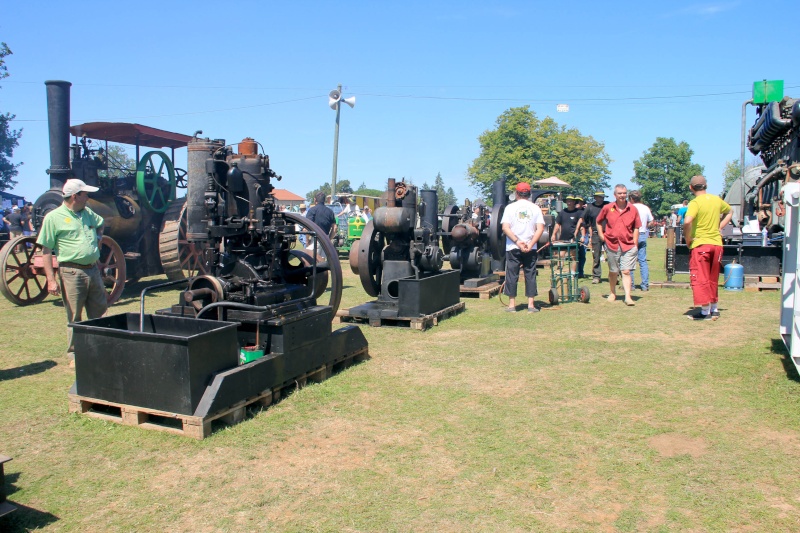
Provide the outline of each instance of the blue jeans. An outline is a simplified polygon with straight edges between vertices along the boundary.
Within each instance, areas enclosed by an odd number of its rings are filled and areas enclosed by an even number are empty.
[[[649,270],[646,257],[647,247],[647,237],[638,239],[638,260],[641,279],[641,290],[648,290],[649,286]]]

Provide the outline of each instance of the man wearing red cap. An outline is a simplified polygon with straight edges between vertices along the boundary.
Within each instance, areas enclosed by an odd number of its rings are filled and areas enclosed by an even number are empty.
[[[525,292],[528,299],[528,311],[532,313],[538,311],[534,303],[534,298],[537,294],[536,279],[536,263],[538,258],[537,243],[544,230],[544,219],[541,209],[529,200],[532,189],[528,183],[520,182],[515,189],[517,200],[506,207],[502,217],[501,224],[503,232],[506,236],[506,274],[504,288],[504,292],[509,298],[508,312],[516,312],[516,297],[520,266],[523,268],[526,288]]]

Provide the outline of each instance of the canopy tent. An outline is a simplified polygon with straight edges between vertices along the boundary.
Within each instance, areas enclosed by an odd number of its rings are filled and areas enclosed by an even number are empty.
[[[570,184],[560,179],[555,176],[550,177],[545,179],[537,180],[533,182],[535,185],[547,187],[563,187],[567,188],[572,186]]]

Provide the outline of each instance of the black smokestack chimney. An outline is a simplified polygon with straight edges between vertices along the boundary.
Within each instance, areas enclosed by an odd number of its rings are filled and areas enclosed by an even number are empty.
[[[69,131],[70,113],[70,82],[57,80],[46,81],[49,134],[50,154],[51,165],[47,172],[50,176],[50,188],[61,190],[64,183],[71,173],[69,161],[69,141],[70,135]]]

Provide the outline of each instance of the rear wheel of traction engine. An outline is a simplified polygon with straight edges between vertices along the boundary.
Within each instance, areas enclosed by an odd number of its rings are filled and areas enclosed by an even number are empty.
[[[280,214],[290,222],[300,226],[304,230],[315,233],[318,237],[318,251],[324,252],[324,258],[321,254],[316,258],[317,274],[318,279],[314,286],[314,297],[318,299],[326,290],[330,290],[330,297],[327,304],[332,308],[334,316],[340,306],[343,285],[342,272],[337,250],[327,235],[323,234],[322,229],[310,220],[298,213],[285,212]],[[289,262],[289,267],[301,268],[312,266],[313,251],[305,249],[300,250],[296,249],[290,253],[294,259]],[[318,278],[324,273],[324,285]],[[300,261],[301,264],[295,264],[294,261]],[[308,283],[312,283],[309,278]]]
[[[107,297],[108,304],[111,305],[117,302],[123,293],[126,279],[126,266],[124,254],[121,248],[111,237],[103,236],[100,245],[100,258],[97,263],[99,269],[105,286],[108,292]]]
[[[548,292],[548,300],[551,305],[557,305],[559,302],[559,296],[558,292],[556,288],[551,288]]]
[[[583,303],[588,303],[590,299],[590,292],[589,288],[584,286],[585,287],[580,287],[579,293],[580,301]]]
[[[203,260],[204,247],[198,244],[188,242],[186,237],[187,221],[187,210],[185,206],[185,197],[172,203],[164,215],[159,240],[159,251],[162,268],[170,281],[174,281],[208,273]]]
[[[39,267],[35,266],[35,255],[41,253],[42,247],[36,243],[36,237],[24,236],[10,240],[0,251],[0,270],[3,274],[0,278],[0,291],[8,300],[17,305],[24,306],[40,302],[47,297],[47,282],[41,263],[41,255],[39,255]]]

